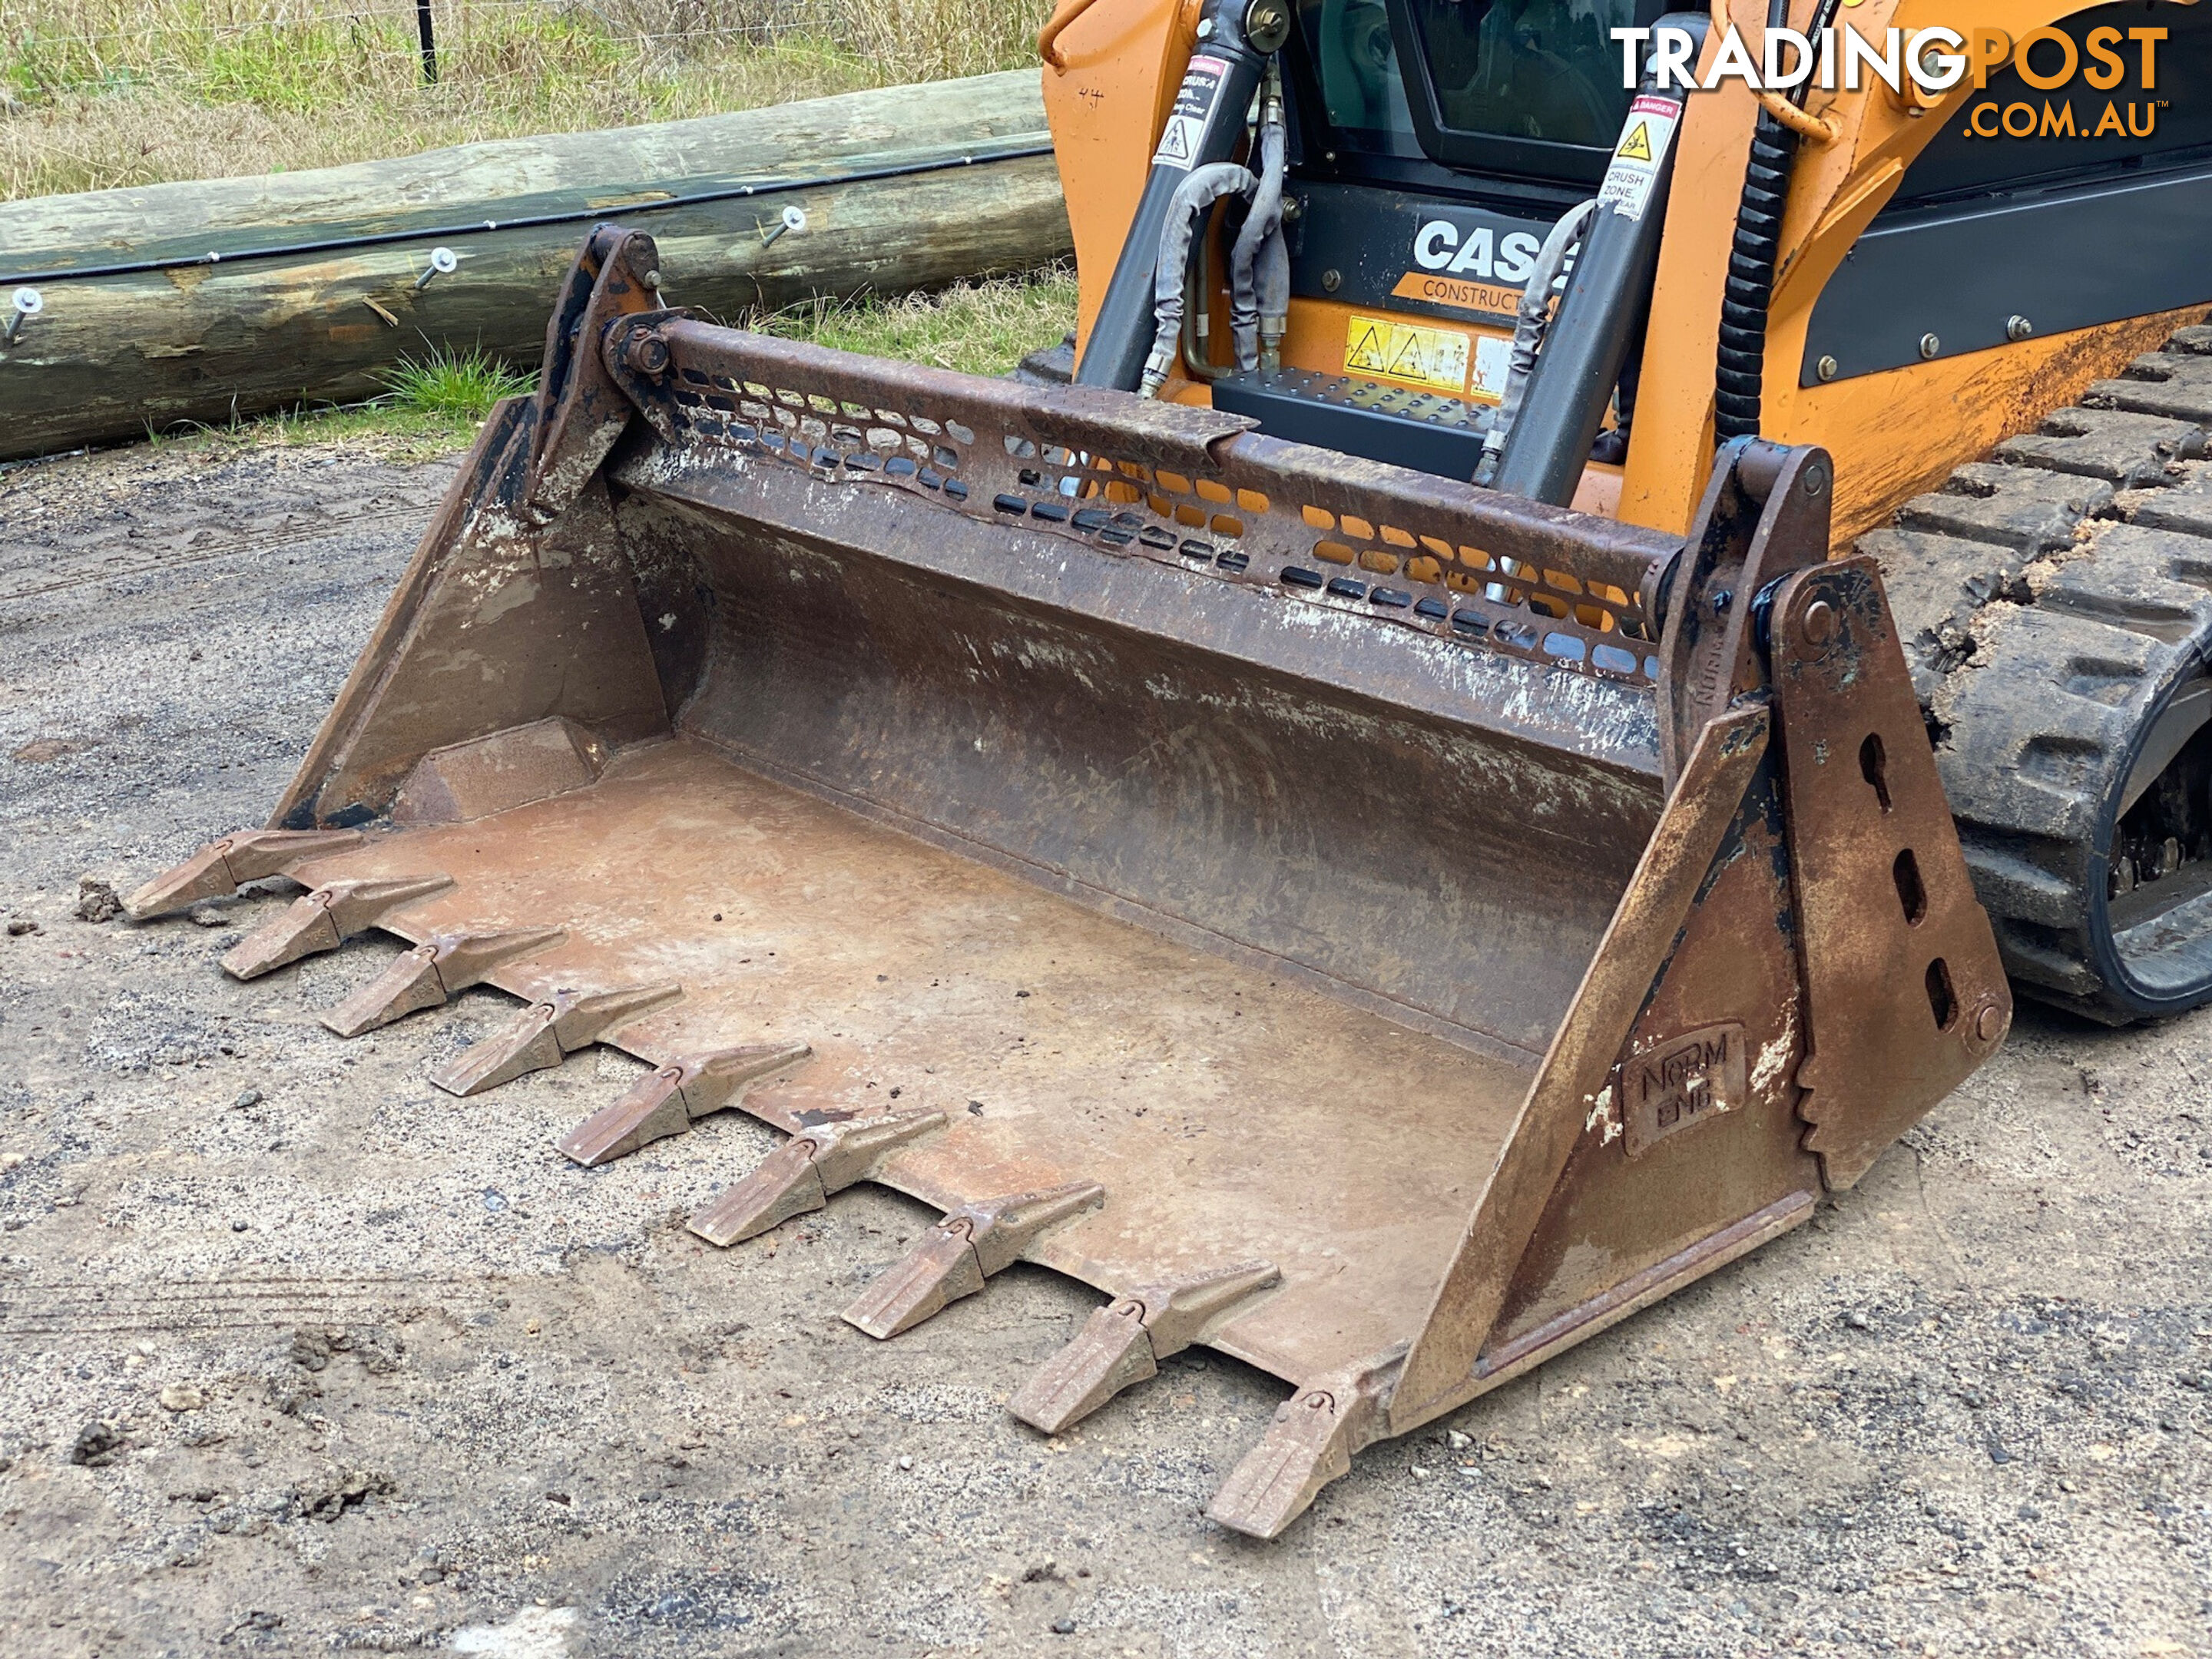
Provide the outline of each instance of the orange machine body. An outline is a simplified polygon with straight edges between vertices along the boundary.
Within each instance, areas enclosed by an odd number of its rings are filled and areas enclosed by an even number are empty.
[[[1834,135],[1798,151],[1768,322],[1763,431],[1776,441],[1822,445],[1837,460],[1837,544],[1884,521],[1898,504],[2118,369],[2194,314],[2169,309],[1818,385],[1801,386],[1797,371],[1815,301],[1925,145],[1983,95],[1972,76],[1943,94],[1895,94],[1882,83],[1808,94],[1804,108]],[[1758,102],[1741,82],[1726,80],[1691,97],[1680,131],[1644,356],[1638,410],[1625,466],[1589,464],[1576,506],[1676,533],[1689,525],[1711,467],[1716,357],[1723,283]],[[1197,0],[1069,0],[1044,84],[1082,277],[1081,337],[1086,337],[1145,182],[1156,137],[1194,46]],[[1891,27],[2000,31],[2015,43],[2084,9],[2066,0],[1861,0],[1841,15],[1869,39]],[[1306,296],[1293,300],[1284,363],[1332,375],[1344,372],[1348,326],[1362,308]],[[1727,15],[1755,51],[1763,40],[1765,9],[1757,0],[1731,0]],[[1195,404],[1209,401],[1205,385],[1177,376],[1162,395]],[[1510,337],[1495,321],[1469,320],[1462,330],[1471,337]],[[1792,0],[1792,25],[1807,27],[1816,0]],[[1406,320],[1437,327],[1433,313]]]

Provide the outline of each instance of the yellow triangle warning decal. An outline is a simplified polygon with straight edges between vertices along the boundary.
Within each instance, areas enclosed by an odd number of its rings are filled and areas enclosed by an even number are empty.
[[[1425,379],[1425,367],[1420,352],[1421,341],[1419,335],[1409,330],[1384,372],[1404,378]]]
[[[1374,372],[1388,372],[1382,353],[1383,346],[1379,330],[1370,326],[1346,353],[1345,362],[1346,368]]]
[[[1647,161],[1652,161],[1652,152],[1646,123],[1639,121],[1624,140],[1616,153],[1622,159]]]

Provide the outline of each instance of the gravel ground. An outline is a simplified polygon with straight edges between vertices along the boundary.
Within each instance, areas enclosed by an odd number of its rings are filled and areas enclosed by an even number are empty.
[[[2212,1017],[2117,1034],[2026,1010],[2007,1050],[1809,1225],[1412,1439],[1376,1448],[1273,1546],[1225,1535],[1202,1520],[1203,1500],[1263,1426],[1282,1387],[1231,1362],[1191,1357],[1058,1441],[1013,1424],[1002,1401],[1092,1305],[1080,1288],[1025,1267],[889,1346],[841,1324],[835,1312],[933,1217],[874,1188],[726,1255],[703,1248],[679,1218],[767,1149],[769,1132],[728,1116],[594,1173],[568,1167],[547,1139],[614,1095],[635,1067],[611,1054],[457,1103],[423,1076],[508,1006],[485,992],[351,1044],[313,1021],[397,947],[363,944],[241,987],[215,969],[225,943],[282,899],[259,895],[149,928],[75,918],[81,875],[129,884],[264,811],[286,781],[452,471],[334,453],[181,448],[70,459],[0,474],[0,1576],[12,1656],[452,1649],[533,1655],[1486,1656],[1507,1653],[2212,1655]]]

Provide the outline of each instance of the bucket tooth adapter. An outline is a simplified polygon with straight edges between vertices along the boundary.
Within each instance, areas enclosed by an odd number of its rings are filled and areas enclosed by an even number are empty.
[[[688,1222],[690,1231],[722,1248],[769,1231],[792,1217],[825,1207],[829,1196],[859,1182],[872,1179],[885,1158],[896,1149],[946,1127],[942,1110],[919,1110],[832,1121],[811,1113],[792,1124],[792,1136],[748,1176],[717,1196]]]
[[[222,968],[237,980],[251,980],[310,955],[337,951],[348,940],[382,923],[393,911],[452,887],[453,880],[443,874],[415,877],[340,878],[319,886],[243,939],[221,959]]]
[[[532,1072],[556,1067],[568,1054],[599,1042],[617,1027],[681,999],[683,988],[673,983],[591,993],[557,988],[550,998],[520,1012],[503,1027],[474,1044],[429,1074],[437,1087],[465,1098]]]
[[[359,846],[362,838],[356,830],[340,830],[305,831],[269,830],[240,832],[205,846],[190,860],[143,885],[125,902],[125,911],[133,921],[145,921],[180,911],[208,900],[233,896],[243,884],[288,873],[292,866],[312,858]]]
[[[369,920],[411,944],[559,929],[560,943],[485,963],[483,979],[531,1006],[436,1079],[465,1094],[601,1040],[663,1070],[562,1146],[593,1164],[731,1103],[793,1139],[693,1224],[720,1245],[873,1180],[945,1215],[847,1316],[888,1337],[1020,1258],[1081,1280],[1109,1304],[1016,1399],[1018,1413],[1047,1430],[1097,1409],[1184,1343],[1200,1342],[1283,1378],[1292,1397],[1213,1504],[1223,1525],[1272,1536],[1366,1444],[1431,1421],[1803,1221],[2002,1041],[2010,998],[1944,801],[1877,568],[1829,558],[1827,456],[1744,439],[1723,446],[1691,534],[1675,537],[1256,434],[1244,417],[1108,391],[986,380],[716,327],[654,305],[649,239],[601,228],[563,288],[538,394],[496,410],[272,819],[289,835],[347,834],[283,867],[320,891],[444,874]],[[701,1055],[808,1057],[797,1081],[694,1100]]]
[[[883,1274],[841,1316],[878,1340],[889,1339],[934,1316],[951,1302],[981,1291],[987,1279],[1021,1259],[1048,1233],[1104,1205],[1106,1190],[1097,1182],[1074,1182],[1046,1190],[1013,1194],[963,1205],[945,1216],[902,1261]]]
[[[1206,1332],[1255,1297],[1280,1284],[1280,1273],[1270,1263],[1250,1263],[1168,1285],[1148,1286],[1093,1312],[1075,1339],[1026,1381],[1008,1402],[1011,1413],[1048,1434],[1056,1434],[1106,1404],[1116,1394],[1157,1374],[1158,1362],[1203,1340]]]
[[[654,1140],[686,1132],[697,1119],[738,1105],[744,1090],[756,1082],[787,1073],[811,1056],[811,1048],[805,1042],[786,1042],[743,1045],[711,1054],[693,1055],[664,1066],[641,1080],[623,1097],[556,1140],[556,1147],[574,1161],[590,1168],[624,1156]]]
[[[523,928],[489,933],[446,933],[436,936],[394,959],[384,971],[322,1016],[325,1027],[343,1038],[359,1036],[414,1012],[441,1006],[463,990],[484,982],[496,966],[553,948],[566,940],[562,928]]]

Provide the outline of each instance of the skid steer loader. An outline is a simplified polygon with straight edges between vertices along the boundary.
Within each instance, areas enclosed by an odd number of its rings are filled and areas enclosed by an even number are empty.
[[[1278,0],[1068,5],[1042,42],[1085,263],[1085,340],[1073,385],[975,379],[720,327],[664,306],[651,237],[613,225],[592,233],[556,304],[540,390],[496,410],[268,827],[227,836],[132,896],[143,920],[281,876],[309,890],[225,958],[247,978],[377,928],[412,946],[326,1016],[350,1036],[485,983],[525,1006],[432,1079],[464,1098],[605,1042],[654,1069],[556,1144],[595,1165],[737,1107],[789,1138],[691,1218],[695,1233],[730,1246],[871,1180],[937,1206],[943,1217],[844,1314],[872,1337],[896,1336],[1024,1260],[1093,1285],[1106,1301],[1011,1397],[1016,1417],[1057,1432],[1200,1343],[1281,1376],[1294,1391],[1211,1502],[1220,1525],[1272,1538],[1369,1443],[1425,1425],[1805,1220],[2003,1041],[2011,994],[1931,750],[1911,629],[1892,613],[1880,555],[1831,546],[1869,499],[1820,446],[1714,428],[1659,322],[1685,164],[1737,174],[1771,116],[1717,94],[1569,97],[1567,52],[1531,11],[1478,27],[1479,3],[1389,16],[1469,26],[1478,102],[1532,84],[1504,171],[1352,146],[1427,83],[1392,78],[1357,112],[1316,87],[1332,63],[1389,64],[1395,33],[1357,36],[1334,0],[1292,15]],[[1457,397],[1406,384],[1450,356],[1373,234],[1336,235],[1369,209],[1398,214],[1413,247],[1476,246],[1492,209],[1437,205],[1451,200],[1553,203],[1598,185],[1555,317],[1548,298],[1573,238],[1533,232],[1497,425],[1474,377],[1498,334],[1470,331]],[[1193,344],[1224,304],[1250,368],[1216,371]],[[1611,406],[1641,504],[1589,454]],[[1334,333],[1399,379],[1362,379],[1321,349]],[[1395,336],[1346,335],[1350,303]]]

